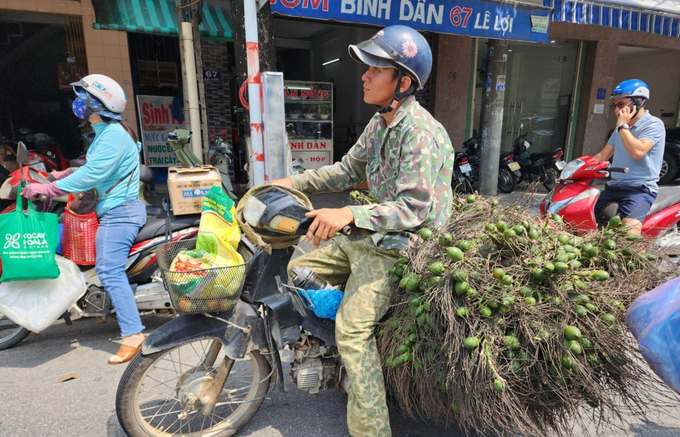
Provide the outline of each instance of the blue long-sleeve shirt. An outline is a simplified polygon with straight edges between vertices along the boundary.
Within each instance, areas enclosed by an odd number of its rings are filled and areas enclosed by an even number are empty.
[[[72,193],[83,191],[93,188],[97,189],[100,196],[113,186],[117,182],[133,172],[131,179],[127,177],[97,203],[96,212],[98,216],[121,204],[138,198],[139,192],[139,155],[140,147],[139,143],[135,143],[131,137],[118,122],[100,123],[93,125],[95,137],[86,155],[87,160],[86,164],[67,177],[56,182],[57,188]]]

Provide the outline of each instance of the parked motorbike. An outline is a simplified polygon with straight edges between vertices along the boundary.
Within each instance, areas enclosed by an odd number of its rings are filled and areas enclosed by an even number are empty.
[[[559,172],[564,168],[565,162],[561,159],[563,155],[563,151],[558,149],[551,152],[529,153],[528,150],[532,144],[527,139],[527,133],[518,135],[513,144],[513,153],[516,160],[520,167],[521,176],[517,181],[518,183],[523,182],[531,183],[537,181],[541,182],[548,191],[553,189],[559,176]]]
[[[471,192],[474,184],[479,181],[481,162],[481,138],[477,137],[472,137],[464,142],[463,147],[463,153],[456,156],[454,166],[454,174],[453,183],[458,186],[462,184],[464,192]],[[499,160],[498,181],[498,189],[504,193],[509,193],[515,190],[516,184],[516,175],[519,176],[519,164],[514,161],[514,154],[509,152],[501,152]],[[462,180],[458,180],[462,174],[468,183],[464,184]],[[455,173],[458,168],[458,174]]]
[[[588,156],[583,156],[568,163],[561,172],[557,186],[549,193],[541,204],[541,216],[557,214],[561,216],[565,222],[569,223],[579,230],[590,231],[606,225],[609,219],[618,213],[619,206],[616,202],[610,204],[596,217],[594,213],[594,208],[600,194],[600,190],[592,185],[593,180],[608,177],[611,172],[628,172],[627,168],[613,168],[608,161],[598,161]],[[680,220],[680,190],[673,187],[661,187],[657,197],[642,224],[642,235],[647,237],[656,238],[675,227]]]
[[[59,145],[54,140],[51,136],[43,133],[34,133],[26,128],[19,129],[20,139],[32,153],[31,159],[32,165],[36,165],[36,168],[43,171],[61,171],[68,168],[68,161],[64,156]]]
[[[224,141],[221,137],[218,136],[211,138],[209,146],[210,164],[217,168],[220,173],[225,190],[232,199],[236,201],[236,197],[234,194],[234,189],[232,184],[229,170],[233,163],[233,154],[230,145]]]
[[[190,131],[183,129],[178,129],[168,134],[168,142],[176,156],[178,164],[188,167],[193,167],[202,165],[202,161],[196,157],[189,147],[192,134]],[[219,165],[218,169],[221,175],[222,185],[226,193],[233,199],[237,199],[234,193],[228,171],[229,161],[227,154],[229,150],[228,146],[221,140],[215,144],[215,162]],[[223,153],[224,148],[228,151]]]
[[[307,268],[294,271],[293,285],[288,285],[287,266],[294,248],[274,249],[269,253],[255,248],[245,237],[241,243],[252,256],[245,274],[245,284],[240,298],[232,310],[213,314],[181,315],[160,327],[146,339],[138,356],[130,362],[119,384],[116,399],[117,417],[128,436],[138,437],[182,435],[190,429],[196,435],[232,436],[252,418],[263,402],[272,380],[282,389],[284,384],[280,352],[285,348],[292,350],[294,358],[291,368],[291,378],[299,389],[313,393],[332,388],[347,390],[349,382],[337,349],[333,320],[318,318],[303,301],[304,290],[330,287]],[[257,232],[291,235],[304,235],[312,221],[304,216],[306,209],[298,206],[287,191],[273,186],[249,199],[244,208],[244,217]],[[274,228],[284,220],[292,231],[286,232]]]
[[[143,313],[160,311],[171,312],[172,308],[169,295],[159,277],[156,250],[168,240],[176,241],[191,238],[198,233],[200,214],[175,217],[169,214],[167,204],[164,209],[147,207],[148,216],[146,224],[140,231],[131,249],[126,266],[126,274],[134,291],[138,309]],[[106,318],[112,311],[111,301],[92,266],[82,266],[81,269],[86,278],[86,287],[79,298],[62,317],[68,325],[74,320],[87,317]],[[15,324],[0,313],[0,350],[6,349],[20,342],[29,334],[28,330]],[[22,164],[28,160],[28,154],[24,146],[20,142],[20,147],[24,152],[18,151],[18,159]],[[40,203],[36,208],[49,203],[45,196],[41,196]],[[31,175],[37,170],[25,166],[20,171],[27,170]]]

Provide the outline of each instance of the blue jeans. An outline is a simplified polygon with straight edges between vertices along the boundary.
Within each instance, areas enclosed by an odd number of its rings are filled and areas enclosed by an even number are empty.
[[[117,206],[98,217],[99,227],[96,237],[96,251],[97,257],[95,269],[103,287],[111,298],[122,335],[127,336],[139,333],[145,328],[142,324],[136,304],[134,295],[125,272],[125,267],[131,247],[139,232],[146,222],[146,208],[140,200],[132,200]]]

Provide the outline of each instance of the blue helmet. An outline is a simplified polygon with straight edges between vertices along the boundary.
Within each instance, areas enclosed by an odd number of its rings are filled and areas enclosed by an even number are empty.
[[[615,99],[629,97],[636,98],[641,98],[645,101],[649,99],[650,95],[650,90],[648,86],[644,81],[637,79],[631,79],[620,83],[613,91],[610,99]]]
[[[348,49],[350,55],[355,61],[379,68],[392,68],[403,69],[406,74],[416,81],[418,90],[423,88],[430,75],[432,67],[432,53],[429,45],[423,36],[415,30],[409,27],[401,25],[394,25],[385,28],[376,33],[372,38],[355,45],[350,45]]]

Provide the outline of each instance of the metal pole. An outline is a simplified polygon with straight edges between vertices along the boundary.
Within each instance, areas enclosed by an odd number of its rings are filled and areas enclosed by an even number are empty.
[[[497,193],[498,175],[502,136],[503,113],[505,92],[508,40],[496,40],[490,39],[488,51],[488,75],[485,92],[489,94],[484,107],[484,121],[482,127],[482,141],[480,175],[480,190],[481,194],[494,197]]]
[[[247,67],[248,77],[248,92],[252,153],[249,160],[253,171],[253,185],[258,185],[263,183],[268,179],[265,174],[262,114],[259,63],[259,57],[257,19],[257,7],[256,0],[244,0],[244,16],[246,40]]]
[[[201,158],[204,164],[210,164],[209,153],[209,135],[207,123],[207,115],[205,89],[203,76],[202,47],[201,43],[198,19],[198,14],[194,13],[192,20],[193,40],[194,44],[196,67],[199,78],[198,83],[198,101],[200,109],[201,121],[201,128],[203,151]]]
[[[192,151],[198,158],[202,160],[203,154],[202,148],[200,111],[198,101],[198,90],[196,72],[196,65],[194,52],[192,22],[183,22],[180,24],[182,41],[184,48],[184,54],[185,56],[183,60],[186,65],[186,80],[185,87],[187,88],[188,100],[185,104],[188,108],[190,116],[190,129],[193,134],[191,138]]]

